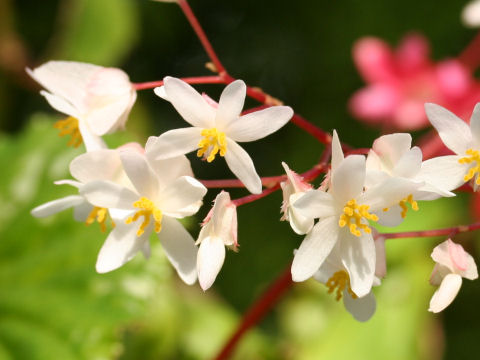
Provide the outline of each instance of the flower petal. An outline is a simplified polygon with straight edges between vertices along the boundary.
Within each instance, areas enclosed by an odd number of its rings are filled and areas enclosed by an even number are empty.
[[[220,97],[217,111],[215,119],[215,125],[220,129],[226,129],[230,123],[237,121],[243,108],[246,95],[246,87],[245,83],[241,80],[236,80],[226,86],[222,93]]]
[[[105,143],[102,138],[92,133],[87,124],[80,120],[79,120],[78,124],[80,133],[87,152],[99,150],[107,148],[106,144]]]
[[[152,157],[159,160],[171,158],[186,154],[198,148],[198,145],[202,138],[201,133],[203,129],[195,127],[191,127],[189,128],[184,128],[171,130],[164,133],[158,137],[156,141],[152,143],[149,153]]]
[[[344,156],[341,144],[336,130],[333,130],[333,133],[331,145],[331,153],[332,151],[331,158],[331,168],[333,172],[340,164],[344,159]]]
[[[86,202],[86,200],[83,196],[77,195],[72,195],[51,201],[36,207],[31,210],[31,214],[35,217],[46,217],[57,213],[72,207],[78,206]]]
[[[223,241],[220,237],[210,236],[202,240],[198,251],[197,262],[198,281],[201,287],[204,291],[211,287],[223,265],[225,257],[225,246]]]
[[[275,132],[285,125],[291,118],[293,114],[293,110],[287,106],[273,106],[268,108],[250,113],[230,122],[225,129],[227,136],[236,141],[241,142],[248,142],[257,140],[265,137]]]
[[[420,171],[422,164],[422,150],[418,147],[413,147],[413,148],[404,153],[395,165],[393,169],[393,173],[397,176],[408,178],[412,178]]]
[[[372,146],[372,150],[379,156],[383,164],[387,169],[392,170],[397,163],[402,157],[406,153],[410,150],[411,146],[412,139],[410,134],[406,133],[397,133],[393,134],[385,135],[380,137],[375,140]]]
[[[164,77],[164,89],[168,99],[183,118],[194,127],[205,128],[212,128],[215,126],[214,121],[216,112],[195,89],[188,84],[181,80],[173,77]]]
[[[189,176],[194,177],[190,162],[187,157],[183,155],[172,158],[160,160],[156,160],[147,149],[146,154],[148,162],[150,166],[156,175],[160,185],[160,188],[163,188],[172,182],[179,177],[184,176]]]
[[[451,191],[456,189],[464,183],[464,177],[470,165],[468,164],[460,164],[459,160],[462,156],[452,155],[447,156],[441,156],[430,159],[423,162],[419,173],[416,175],[415,180],[424,182],[429,185],[447,192]]]
[[[227,150],[225,155],[225,159],[229,168],[251,193],[256,194],[261,193],[262,189],[261,179],[256,172],[253,162],[247,152],[234,141],[227,137]]]
[[[337,222],[337,218],[332,216],[319,221],[305,237],[295,254],[291,268],[293,281],[298,282],[304,281],[313,276],[320,267],[330,253],[332,249],[337,241],[340,229]]]
[[[134,150],[123,150],[119,152],[124,170],[139,195],[147,197],[151,200],[157,198],[159,190],[159,183],[156,175],[149,165],[145,156]]]
[[[370,206],[369,212],[378,212],[385,208],[389,208],[397,204],[409,195],[414,193],[424,183],[419,183],[403,178],[389,178],[383,182],[367,190],[358,198],[358,202]]]
[[[194,208],[190,207],[192,204],[196,204],[202,200],[207,191],[204,185],[194,178],[187,176],[182,176],[174,181],[161,191],[158,198],[158,203],[162,212],[169,216],[178,218],[181,217],[193,215],[193,213],[189,212],[185,213],[185,209],[194,210],[198,210],[198,207]]]
[[[335,201],[342,205],[346,204],[349,200],[356,198],[363,190],[365,179],[366,170],[365,165],[365,157],[361,155],[351,155],[346,157],[332,173],[331,193],[335,199]]]
[[[93,181],[88,183],[81,188],[80,194],[86,197],[89,202],[96,206],[108,208],[129,209],[133,209],[133,203],[138,200],[140,196],[131,190],[115,183],[101,180],[102,181]]]
[[[190,285],[194,284],[197,278],[196,267],[197,249],[193,238],[180,222],[165,215],[162,220],[162,230],[158,233],[158,237],[163,247],[165,254],[177,272],[180,277],[186,284]]]
[[[474,108],[470,121],[470,127],[473,139],[474,139],[477,145],[480,145],[480,103],[477,103]]]
[[[85,202],[81,204],[75,206],[73,210],[74,214],[74,217],[75,221],[81,222],[85,222],[87,218],[91,212],[93,208],[93,205],[92,205],[85,200]]]
[[[72,105],[62,97],[58,96],[42,90],[40,94],[45,97],[48,103],[56,110],[62,113],[73,117],[79,119],[80,117],[79,111]]]
[[[73,159],[69,167],[71,175],[82,183],[85,183],[96,180],[107,180],[114,181],[120,178],[123,172],[122,163],[120,159],[119,154],[116,150],[106,149],[88,152],[80,155]]]
[[[435,127],[440,137],[446,146],[455,153],[460,155],[464,154],[472,142],[472,135],[469,126],[462,120],[446,109],[438,105],[431,103],[425,103],[425,109],[428,117],[433,126]]]
[[[462,283],[462,276],[455,274],[447,274],[441,283],[439,288],[434,294],[431,299],[430,304],[429,311],[432,312],[437,313],[443,310],[452,303],[459,291]]]
[[[372,317],[376,310],[376,301],[373,292],[370,292],[365,296],[353,299],[351,295],[346,291],[344,291],[343,301],[344,305],[347,310],[357,321],[364,322],[368,320]]]
[[[335,203],[333,198],[330,194],[320,190],[311,190],[303,194],[299,199],[292,203],[292,207],[301,215],[307,218],[321,218],[331,216],[335,214]]]

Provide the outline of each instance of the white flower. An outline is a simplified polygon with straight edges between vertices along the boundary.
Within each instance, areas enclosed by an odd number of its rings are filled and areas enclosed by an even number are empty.
[[[305,217],[298,213],[291,205],[306,192],[312,189],[311,185],[303,180],[303,178],[293,171],[289,169],[288,165],[286,163],[282,162],[284,168],[288,179],[280,184],[282,189],[283,197],[283,201],[281,211],[283,215],[281,220],[289,221],[292,228],[296,233],[301,235],[306,233],[311,230],[315,219]]]
[[[120,156],[125,172],[133,185],[133,189],[108,181],[92,181],[82,187],[81,192],[93,205],[101,207],[128,210],[130,214],[124,220],[119,222],[115,228],[108,236],[99,254],[96,266],[98,272],[106,272],[116,269],[130,260],[140,250],[148,248],[148,240],[152,230],[156,232],[166,254],[168,258],[177,271],[182,280],[188,284],[193,284],[197,278],[195,266],[197,251],[193,238],[177,219],[192,215],[197,212],[202,203],[202,199],[207,190],[201,183],[191,177],[191,169],[188,161],[184,156],[161,161],[153,159],[149,153],[151,141],[146,146],[146,155],[130,150],[121,151]]]
[[[348,271],[343,265],[341,255],[341,250],[338,243],[333,249],[315,274],[314,278],[328,287],[328,293],[335,293],[336,299],[338,301],[343,298],[344,305],[348,312],[352,314],[355,319],[362,322],[369,320],[375,312],[376,308],[376,302],[374,294],[371,290],[365,295],[360,297],[355,294],[351,287]],[[373,285],[375,286],[380,285],[380,280],[374,276]]]
[[[430,279],[430,283],[436,286],[440,286],[431,299],[429,311],[436,313],[443,310],[453,301],[461,287],[462,281],[462,277],[471,280],[478,279],[478,274],[476,265],[472,256],[466,252],[461,245],[455,243],[450,239],[447,240],[435,247],[431,255],[432,258],[436,263]]]
[[[204,222],[197,241],[200,245],[197,260],[197,268],[199,283],[203,290],[210,288],[217,276],[223,264],[225,257],[225,246],[229,247],[235,250],[238,246],[237,239],[237,220],[236,205],[232,203],[228,192],[222,191],[217,196],[213,207]]]
[[[466,182],[471,180],[474,190],[477,191],[480,181],[479,173],[480,169],[480,103],[476,105],[472,114],[470,121],[470,126],[451,112],[440,106],[432,103],[425,104],[426,113],[430,121],[437,131],[444,144],[457,155],[444,156],[431,159],[432,163],[441,163],[437,166],[443,170],[440,174],[449,184],[448,188],[454,189]]]
[[[362,297],[369,293],[374,279],[375,263],[375,246],[368,221],[377,221],[378,217],[374,213],[381,209],[394,205],[419,186],[401,178],[390,178],[378,185],[364,191],[365,179],[365,156],[353,155],[344,158],[339,144],[338,137],[334,134],[332,146],[332,165],[331,182],[328,192],[317,190],[310,190],[292,205],[302,216],[320,219],[306,236],[295,255],[292,266],[292,277],[294,281],[303,281],[311,277],[321,266],[336,244],[339,248],[341,261],[349,276],[352,290],[358,297]]]
[[[480,0],[474,0],[467,3],[467,4],[464,8],[461,15],[462,21],[465,26],[474,28],[475,27],[479,27],[480,25]]]
[[[428,160],[422,163],[422,153],[420,148],[415,146],[411,148],[412,139],[410,134],[404,133],[396,133],[382,136],[375,140],[366,160],[366,175],[365,186],[367,189],[379,184],[389,178],[397,177],[409,180],[417,184],[421,185],[418,189],[401,200],[399,204],[383,210],[379,223],[386,226],[396,226],[400,224],[406,216],[408,209],[407,204],[410,204],[413,210],[418,210],[417,200],[433,200],[443,196],[456,196],[449,191],[456,187],[451,182],[451,180],[442,175],[446,164],[442,164],[442,158],[434,160]]]
[[[287,123],[293,114],[292,108],[285,106],[275,106],[241,116],[246,94],[246,84],[240,80],[234,81],[225,88],[221,95],[218,106],[207,100],[189,85],[181,80],[173,77],[165,77],[163,87],[154,89],[157,95],[171,102],[179,114],[193,127],[171,130],[159,136],[153,150],[158,159],[164,159],[188,153],[198,148],[197,156],[202,157],[209,162],[213,161],[217,153],[224,157],[230,169],[244,184],[251,193],[261,193],[261,181],[247,152],[236,143],[239,142],[248,142],[260,139],[276,131]]]
[[[124,127],[129,113],[136,99],[136,92],[129,80],[128,75],[120,69],[103,67],[91,64],[67,61],[50,61],[32,70],[27,69],[28,74],[48,90],[41,92],[53,108],[69,116],[68,118],[57,122],[55,126],[61,130],[60,136],[70,134],[72,137],[68,145],[79,146],[83,140],[88,151],[99,149],[105,147],[101,136],[115,131]]]

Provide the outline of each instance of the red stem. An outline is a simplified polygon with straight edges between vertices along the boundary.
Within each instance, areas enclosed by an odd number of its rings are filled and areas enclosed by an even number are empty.
[[[462,52],[458,57],[459,61],[473,72],[480,64],[480,33],[479,31],[469,44]]]
[[[472,231],[480,229],[480,222],[467,225],[461,225],[454,227],[439,229],[420,231],[401,232],[395,233],[381,233],[377,236],[386,239],[408,238],[417,237],[426,237],[447,236],[453,234]]]
[[[187,77],[180,79],[189,84],[217,84],[224,83],[223,77],[219,76],[200,76],[198,77]],[[135,90],[142,90],[155,88],[163,85],[163,80],[157,80],[159,81],[154,81],[139,83],[134,83],[132,84]]]
[[[242,338],[243,334],[260,321],[271,308],[278,302],[281,297],[293,284],[291,276],[290,264],[285,270],[275,281],[247,311],[244,315],[241,322],[237,328],[223,348],[215,358],[215,360],[227,360],[235,348],[239,340]]]

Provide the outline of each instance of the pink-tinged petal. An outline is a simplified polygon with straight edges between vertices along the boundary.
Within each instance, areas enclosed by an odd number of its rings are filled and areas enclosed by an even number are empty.
[[[428,42],[426,38],[419,34],[411,34],[404,38],[396,50],[396,59],[401,71],[406,75],[422,70],[430,64],[428,59],[430,50]]]
[[[287,177],[288,180],[293,187],[295,193],[296,192],[305,192],[311,189],[312,189],[312,185],[302,179],[304,178],[289,168],[287,164],[284,162],[282,162],[282,165],[286,173]]]
[[[211,287],[222,267],[225,257],[225,245],[221,238],[213,236],[203,239],[198,250],[197,263],[197,268],[199,284],[204,291]]]
[[[381,237],[378,237],[374,242],[376,254],[375,276],[379,278],[384,278],[386,275],[387,271],[386,258],[385,239]]]
[[[412,139],[410,134],[406,133],[396,133],[382,136],[376,139],[372,145],[372,149],[380,159],[383,166],[391,171],[393,170],[395,166],[405,154],[410,150],[411,146]]]
[[[441,243],[434,248],[431,254],[432,259],[439,264],[447,268],[452,272],[454,272],[455,268],[451,257],[449,252],[448,245],[448,240]]]
[[[198,210],[198,206],[191,207],[191,205],[200,203],[207,191],[204,185],[194,178],[187,176],[182,176],[171,183],[159,193],[157,201],[155,201],[158,205],[163,213],[169,216],[178,218],[193,215],[190,211],[193,210]]]
[[[430,304],[429,311],[432,312],[437,313],[443,310],[452,303],[459,291],[462,283],[462,279],[460,275],[454,274],[447,274],[441,283],[439,288],[434,294],[431,299]]]
[[[129,150],[124,150],[119,152],[120,158],[125,172],[139,195],[149,198],[151,200],[156,199],[159,191],[159,183],[156,175],[149,165],[145,156],[135,151]]]
[[[123,167],[117,150],[103,149],[101,150],[88,152],[80,155],[73,159],[69,166],[71,175],[82,183],[85,183],[96,180],[107,180],[114,181],[120,179],[123,173]]]
[[[195,283],[197,278],[196,267],[196,260],[198,251],[193,238],[180,222],[165,215],[162,220],[162,230],[157,234],[166,255],[180,277],[186,284],[191,285]]]
[[[372,317],[376,310],[376,301],[373,292],[370,292],[366,295],[362,297],[354,299],[348,292],[349,291],[344,291],[343,301],[345,307],[350,314],[358,321],[363,322],[368,321]]]
[[[331,216],[335,215],[336,211],[335,206],[335,202],[331,194],[325,192],[320,190],[312,190],[307,192],[301,196],[294,202],[291,205],[295,210],[299,214],[307,218],[322,218]]]
[[[256,171],[252,160],[246,151],[242,148],[234,141],[227,137],[227,150],[225,155],[225,159],[229,168],[251,193],[256,194],[261,193],[262,189],[261,180]]]
[[[194,127],[205,128],[211,128],[215,127],[214,121],[216,112],[193,87],[179,79],[171,77],[164,77],[164,87],[167,98],[172,104],[180,115],[189,123]]]
[[[227,136],[238,142],[248,142],[257,140],[265,137],[275,132],[285,125],[291,118],[293,114],[293,110],[287,106],[273,106],[268,108],[250,113],[230,122],[225,129]]]
[[[365,81],[369,83],[376,82],[390,81],[395,78],[395,61],[391,49],[386,43],[379,39],[371,37],[367,37],[359,40],[354,44],[353,53],[354,62]]]
[[[291,268],[293,281],[298,282],[304,281],[313,276],[325,260],[338,240],[339,231],[338,220],[336,217],[330,217],[319,221],[305,237],[295,254]]]
[[[470,70],[468,69],[457,60],[447,60],[437,64],[435,71],[436,79],[440,92],[444,95],[454,99],[458,99],[466,95],[471,89],[473,79]]]
[[[422,150],[418,147],[414,147],[406,152],[399,160],[394,167],[393,172],[397,176],[408,178],[412,178],[417,175],[421,168],[422,164]]]
[[[431,103],[426,103],[425,108],[429,120],[436,129],[441,139],[448,148],[457,154],[463,155],[472,142],[472,135],[469,126],[462,120],[446,109],[438,105]]]
[[[461,276],[470,280],[474,280],[478,278],[478,273],[476,264],[474,259],[471,255],[467,253],[467,257],[466,262],[467,260],[466,270],[461,272],[460,274]]]
[[[140,251],[144,248],[146,241],[147,243],[153,227],[152,223],[146,228],[144,233],[139,238],[137,235],[138,228],[143,220],[139,219],[134,223],[128,225],[121,221],[117,223],[115,228],[111,231],[101,249],[98,256],[96,266],[96,271],[99,273],[106,273],[114,270],[120,267],[132,259]]]
[[[358,297],[362,297],[368,294],[371,290],[374,278],[376,257],[376,252],[373,238],[372,238],[371,234],[363,234],[360,238],[353,235],[347,230],[343,229],[341,234],[340,245],[340,251],[343,265],[349,274],[350,280],[350,285],[352,290]]]
[[[83,142],[85,146],[87,152],[100,150],[102,149],[106,149],[107,147],[105,143],[102,138],[92,133],[87,124],[80,120],[79,120],[78,124],[79,126],[79,130],[81,134]]]
[[[455,244],[451,239],[447,239],[447,246],[448,252],[452,261],[452,262],[456,269],[456,271],[464,271],[467,269],[468,261],[468,255],[460,244]]]
[[[171,130],[164,133],[157,138],[152,144],[149,151],[150,156],[156,159],[162,160],[175,157],[186,154],[198,148],[198,144],[202,139],[201,133],[203,128],[191,127],[189,128],[184,128]]]
[[[80,113],[76,108],[63,98],[61,97],[42,90],[40,93],[54,109],[62,113],[73,117],[79,119],[80,117]]]
[[[131,190],[115,183],[107,181],[92,181],[83,186],[80,191],[80,194],[86,197],[88,201],[94,205],[99,207],[123,209],[127,210],[129,209],[133,209],[133,203],[140,199],[141,196]]]
[[[231,202],[230,196],[228,192],[222,190],[216,197],[212,211],[211,221],[213,225],[214,233],[220,237],[225,238],[223,233],[223,229],[230,228],[229,223],[230,225],[231,221],[228,216],[225,216],[228,208],[231,206],[235,209],[237,207],[233,204]]]
[[[425,114],[424,105],[425,99],[419,100],[415,99],[406,99],[397,105],[392,116],[392,120],[394,127],[399,129],[406,130],[416,130],[427,127],[429,124],[427,116]]]
[[[73,207],[78,206],[86,202],[85,198],[82,196],[76,195],[73,195],[54,200],[38,206],[31,210],[31,214],[35,217],[40,217],[40,218],[49,216],[70,208]]]
[[[374,124],[387,122],[390,119],[397,108],[400,101],[400,94],[398,88],[385,84],[374,84],[356,92],[349,101],[349,108],[352,114],[368,123]]]
[[[336,130],[333,130],[333,133],[331,145],[331,167],[332,171],[335,171],[343,160],[344,160],[344,156],[341,144]]]
[[[474,108],[473,112],[470,119],[470,127],[473,139],[474,139],[478,147],[479,145],[480,147],[480,103],[477,103]]]
[[[460,186],[465,183],[464,177],[471,164],[460,164],[459,160],[462,156],[452,155],[447,156],[441,156],[430,159],[423,162],[420,172],[416,175],[415,180],[419,181],[423,181],[427,184],[436,188],[448,192],[456,189]],[[420,188],[421,191],[424,188]]]
[[[379,184],[370,188],[357,199],[358,203],[368,205],[370,205],[369,212],[380,212],[382,209],[391,207],[398,204],[401,200],[414,193],[423,183],[417,183],[407,179],[401,178],[390,178]]]
[[[215,119],[215,124],[218,129],[227,129],[230,123],[237,121],[243,108],[246,95],[246,84],[241,80],[236,80],[225,87],[220,97],[217,111]]]
[[[344,159],[332,173],[331,192],[337,203],[344,205],[350,200],[356,198],[363,190],[365,179],[366,170],[365,165],[365,157],[361,155],[351,155]]]

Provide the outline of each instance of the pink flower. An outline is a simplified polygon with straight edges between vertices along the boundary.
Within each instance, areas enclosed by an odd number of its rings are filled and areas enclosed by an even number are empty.
[[[458,114],[466,116],[480,94],[480,86],[475,81],[468,69],[462,65],[459,61],[452,59],[434,63],[429,58],[429,46],[426,39],[422,35],[413,34],[405,37],[396,50],[392,50],[388,44],[377,38],[369,37],[361,39],[354,45],[353,52],[354,61],[360,74],[368,85],[356,92],[350,100],[349,106],[352,114],[368,124],[381,126],[386,130],[412,130],[424,128],[429,125],[423,106],[425,102],[434,102],[453,109]]]

